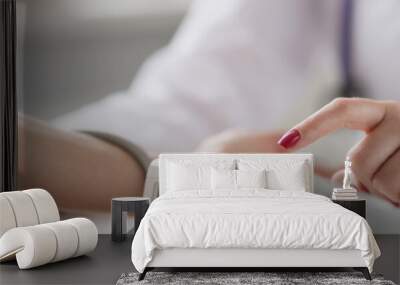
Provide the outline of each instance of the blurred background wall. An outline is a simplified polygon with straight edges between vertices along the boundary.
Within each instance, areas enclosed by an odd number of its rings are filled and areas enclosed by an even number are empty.
[[[48,120],[105,96],[115,91],[128,88],[142,62],[155,51],[168,43],[183,17],[191,1],[187,0],[120,0],[116,1],[102,0],[18,0],[20,11],[19,23],[25,23],[23,39],[24,43],[23,54],[23,95],[20,100],[25,112],[41,119]]]

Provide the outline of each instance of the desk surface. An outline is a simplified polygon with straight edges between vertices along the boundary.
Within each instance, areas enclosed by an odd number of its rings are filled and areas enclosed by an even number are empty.
[[[13,284],[115,284],[121,274],[125,272],[135,271],[130,259],[130,251],[131,241],[127,240],[121,243],[111,242],[111,235],[100,235],[98,245],[95,251],[88,255],[28,270],[19,270],[15,262],[11,262],[0,264],[0,284],[4,285]],[[393,281],[398,284],[400,280],[400,235],[377,235],[376,239],[382,251],[382,255],[376,262],[374,271],[383,274],[385,278]]]

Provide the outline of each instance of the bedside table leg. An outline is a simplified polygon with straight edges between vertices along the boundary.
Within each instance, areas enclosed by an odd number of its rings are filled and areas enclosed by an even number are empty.
[[[118,242],[123,241],[123,228],[124,226],[122,206],[120,203],[112,203],[112,230],[111,228],[112,236],[112,241],[114,241]]]

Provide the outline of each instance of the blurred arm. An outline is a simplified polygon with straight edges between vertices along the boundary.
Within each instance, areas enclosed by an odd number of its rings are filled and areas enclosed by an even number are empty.
[[[121,196],[139,196],[143,195],[144,171],[140,164],[132,158],[132,156],[120,148],[104,141],[84,134],[59,130],[51,127],[42,122],[25,117],[20,117],[19,124],[19,152],[18,175],[19,188],[26,188],[41,187],[47,190],[52,194],[60,208],[95,210],[109,210],[112,197]]]

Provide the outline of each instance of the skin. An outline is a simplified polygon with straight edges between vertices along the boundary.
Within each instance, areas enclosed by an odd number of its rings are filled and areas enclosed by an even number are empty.
[[[298,124],[293,129],[298,130],[302,138],[289,150],[295,150],[307,146],[322,137],[339,129],[345,128],[364,131],[366,135],[361,141],[350,150],[348,154],[352,161],[352,169],[357,179],[357,186],[362,191],[366,191],[379,196],[385,199],[398,207],[400,202],[400,102],[394,101],[380,101],[358,98],[339,98],[334,100],[330,103]],[[337,179],[343,174],[341,169],[334,177]]]
[[[64,131],[53,128],[46,124],[28,117],[19,117],[19,131],[18,184],[19,189],[35,188],[39,187],[48,190],[55,199],[59,208],[98,211],[110,211],[111,197],[130,196],[143,196],[144,172],[139,163],[123,150],[113,145],[85,134]]]

